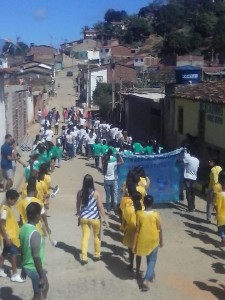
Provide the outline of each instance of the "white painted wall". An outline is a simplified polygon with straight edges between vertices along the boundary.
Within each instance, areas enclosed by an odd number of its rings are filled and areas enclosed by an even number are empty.
[[[100,57],[99,50],[88,50],[87,52],[88,60],[100,60]]]
[[[34,113],[33,100],[33,96],[31,95],[32,96],[28,96],[26,100],[27,104],[27,116],[28,124],[30,124],[34,119],[35,118]]]
[[[93,98],[93,93],[96,88],[98,81],[102,80],[101,81],[101,82],[106,83],[107,83],[107,69],[100,69],[102,70],[91,71],[90,73],[91,91],[91,101]]]

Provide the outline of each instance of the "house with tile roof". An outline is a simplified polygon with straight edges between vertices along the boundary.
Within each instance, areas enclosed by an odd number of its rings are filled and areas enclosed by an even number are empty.
[[[225,162],[225,141],[224,137],[225,129],[225,79],[211,82],[204,82],[192,85],[180,85],[176,86],[173,96],[174,98],[174,132],[177,146],[181,145],[183,140],[189,135],[193,137],[196,143],[199,156],[203,159],[208,159],[212,152],[220,153],[220,157],[223,162]]]

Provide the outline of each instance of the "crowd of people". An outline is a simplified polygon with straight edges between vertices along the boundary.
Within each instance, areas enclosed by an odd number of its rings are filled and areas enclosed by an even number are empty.
[[[93,229],[94,241],[94,261],[101,260],[101,242],[100,237],[101,225],[110,226],[109,219],[110,215],[118,214],[123,234],[123,244],[128,248],[129,260],[128,269],[133,272],[135,259],[136,263],[136,277],[140,278],[141,257],[145,255],[147,263],[146,272],[142,282],[142,291],[148,291],[150,282],[155,280],[155,267],[159,247],[163,247],[163,237],[159,212],[153,210],[154,198],[148,194],[150,181],[141,165],[129,171],[121,191],[122,196],[118,204],[117,166],[124,164],[124,156],[160,154],[164,151],[154,139],[145,143],[133,140],[129,134],[118,127],[95,118],[89,113],[84,116],[84,111],[72,108],[63,110],[63,126],[59,130],[60,114],[55,108],[51,109],[44,118],[39,117],[40,130],[35,139],[29,161],[24,163],[16,150],[15,142],[10,134],[6,134],[5,141],[1,148],[1,164],[3,180],[2,186],[5,193],[5,200],[0,209],[0,238],[3,244],[3,249],[0,259],[0,277],[7,277],[3,267],[5,258],[9,255],[12,267],[11,281],[23,283],[27,275],[31,279],[34,293],[33,299],[46,299],[49,286],[47,276],[43,268],[44,256],[44,241],[46,237],[51,238],[51,230],[48,224],[46,213],[51,204],[51,200],[57,193],[60,187],[52,185],[51,174],[56,168],[60,168],[62,159],[68,160],[74,158],[77,154],[86,156],[88,160],[92,159],[96,168],[100,170],[104,177],[105,201],[105,208],[100,192],[95,189],[93,177],[88,174],[83,178],[82,188],[78,191],[76,205],[78,224],[82,230],[81,253],[81,261],[83,265],[88,263],[88,244],[91,228]],[[211,222],[212,208],[216,213],[217,223],[222,245],[225,245],[225,172],[219,165],[218,161],[214,157],[209,163],[211,167],[207,197],[206,222]],[[193,212],[195,208],[195,195],[194,184],[196,180],[199,166],[199,161],[193,153],[191,148],[187,147],[183,158],[184,168],[184,183],[189,212]],[[23,165],[25,182],[20,193],[12,189],[14,176],[17,162]],[[17,256],[20,246],[22,257],[22,271],[20,275],[17,271]],[[15,204],[20,216],[20,228],[17,222],[12,209]]]
[[[43,267],[44,257],[44,241],[46,236],[50,237],[51,233],[46,216],[50,203],[50,199],[55,197],[59,189],[57,185],[53,187],[51,181],[51,174],[55,169],[55,164],[57,159],[57,166],[60,166],[61,149],[56,147],[49,139],[41,140],[41,136],[37,135],[33,145],[29,161],[25,162],[21,160],[21,156],[16,152],[15,143],[11,135],[7,134],[5,137],[5,142],[1,148],[1,164],[3,179],[3,192],[6,192],[4,201],[0,207],[0,245],[4,245],[0,258],[0,277],[7,277],[8,275],[3,268],[4,260],[9,257],[12,267],[11,281],[16,282],[23,283],[27,275],[31,279],[33,287],[34,295],[33,299],[45,299],[48,291],[48,281]],[[15,189],[12,189],[14,176],[16,168],[15,167],[17,162],[21,163],[24,168],[24,183],[19,194]],[[17,270],[17,255],[21,252],[22,264],[22,271],[20,275]],[[20,222],[18,223],[12,208],[14,205],[20,216]]]

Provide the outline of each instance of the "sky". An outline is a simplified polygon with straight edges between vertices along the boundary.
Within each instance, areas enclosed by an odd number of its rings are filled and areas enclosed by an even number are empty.
[[[41,45],[45,44],[57,47],[64,42],[76,40],[81,38],[81,28],[87,25],[90,27],[98,21],[104,21],[104,15],[107,10],[111,8],[115,10],[124,10],[129,14],[138,13],[139,9],[149,4],[152,0],[68,0],[7,0],[1,2],[0,6],[1,10],[0,25],[0,39],[10,39],[15,43],[17,38],[27,44],[33,43],[37,45]]]

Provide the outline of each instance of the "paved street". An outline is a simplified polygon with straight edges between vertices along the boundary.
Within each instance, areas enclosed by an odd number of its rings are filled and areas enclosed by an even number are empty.
[[[75,299],[84,300],[104,300],[128,300],[146,299],[159,300],[204,300],[225,299],[224,269],[224,248],[220,248],[219,239],[216,233],[217,229],[216,224],[208,225],[204,223],[205,215],[205,201],[199,198],[197,200],[197,211],[191,214],[186,212],[186,201],[165,207],[157,208],[161,215],[164,235],[164,246],[159,252],[156,270],[156,282],[151,284],[150,292],[145,293],[139,292],[138,283],[134,275],[127,270],[128,258],[127,251],[121,243],[121,234],[118,229],[119,225],[117,216],[110,216],[110,229],[102,229],[102,261],[96,262],[92,261],[93,241],[91,237],[89,247],[89,263],[83,267],[80,263],[79,259],[81,235],[81,228],[77,226],[77,219],[75,212],[76,193],[81,186],[84,174],[90,173],[94,178],[96,187],[101,193],[104,201],[103,177],[92,165],[93,161],[87,161],[82,157],[78,156],[71,161],[63,161],[61,169],[56,169],[52,176],[53,185],[59,183],[60,190],[56,198],[51,201],[48,220],[52,231],[52,237],[58,241],[57,247],[53,247],[46,238],[46,265],[50,286],[48,300],[71,300]],[[0,278],[0,299],[7,300],[32,299],[32,287],[29,279],[23,284],[11,283],[9,279]],[[49,107],[57,107],[60,111],[62,106],[74,105],[74,92],[71,78],[65,77],[66,71],[62,71],[55,81],[60,83],[57,97],[50,101]],[[33,135],[38,127],[34,125],[30,130]],[[23,170],[19,167],[17,179],[19,185],[19,177]],[[143,257],[141,270],[145,271],[145,261]]]

